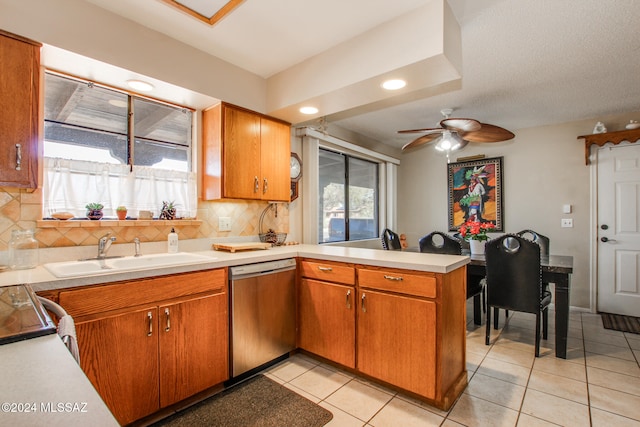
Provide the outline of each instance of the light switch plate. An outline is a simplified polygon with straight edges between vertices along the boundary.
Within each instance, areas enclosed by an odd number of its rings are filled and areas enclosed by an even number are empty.
[[[229,217],[219,217],[219,231],[231,231],[231,218]]]
[[[562,218],[561,221],[561,227],[564,228],[572,228],[573,226],[573,219],[571,218]]]

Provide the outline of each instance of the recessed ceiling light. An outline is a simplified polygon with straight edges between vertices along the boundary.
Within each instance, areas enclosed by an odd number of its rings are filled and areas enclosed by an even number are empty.
[[[406,86],[406,81],[399,79],[392,79],[385,81],[382,85],[382,87],[387,90],[397,90],[402,88]]]
[[[127,80],[127,84],[132,88],[139,91],[150,91],[154,89],[154,86],[150,83],[139,80]]]
[[[309,115],[318,113],[318,108],[310,106],[304,106],[306,107],[301,107],[299,111],[303,114],[305,114]]]
[[[126,102],[122,100],[112,99],[108,101],[108,103],[116,107],[123,108],[127,108],[128,105],[127,102]]]

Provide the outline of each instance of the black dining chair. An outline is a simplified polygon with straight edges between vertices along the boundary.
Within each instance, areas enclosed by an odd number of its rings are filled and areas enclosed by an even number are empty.
[[[527,238],[540,246],[541,256],[545,256],[548,257],[550,253],[549,247],[550,245],[550,239],[543,235],[532,230],[525,230],[519,231],[516,235]]]
[[[542,319],[543,339],[547,339],[548,333],[548,307],[551,301],[551,294],[542,283],[542,272],[540,258],[540,246],[529,240],[514,234],[508,234],[488,242],[485,247],[486,269],[486,295],[487,299],[486,322],[486,345],[490,344],[491,307],[536,314],[535,356],[539,357],[540,339],[540,323]],[[494,316],[494,328],[497,329],[497,316]]]
[[[460,241],[452,237],[445,233],[437,231],[435,231],[423,237],[419,241],[420,252],[427,253],[434,253],[454,255],[461,255],[461,246]]]
[[[399,235],[387,228],[385,228],[382,233],[381,237],[383,249],[388,250],[401,250],[401,244]]]
[[[460,240],[445,233],[439,231],[435,231],[419,239],[419,244],[420,252],[425,253],[434,253],[454,255],[460,255],[462,252],[462,245]],[[481,325],[481,318],[480,307],[485,308],[485,298],[484,291],[485,283],[484,278],[472,275],[467,275],[467,290],[466,299],[474,297],[474,324]],[[479,301],[482,295],[482,303]]]
[[[541,256],[548,257],[549,255],[550,239],[547,237],[532,230],[523,230],[515,234],[528,239],[539,245],[540,247]],[[494,315],[497,319],[499,316],[499,309],[496,309],[496,313]],[[509,314],[507,309],[505,313],[505,322]],[[548,289],[549,284],[544,282],[545,289]]]

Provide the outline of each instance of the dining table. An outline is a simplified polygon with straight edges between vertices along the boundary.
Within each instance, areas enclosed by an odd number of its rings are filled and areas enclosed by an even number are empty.
[[[570,283],[573,270],[573,256],[563,255],[550,255],[541,257],[542,276],[543,283],[553,283],[554,287],[555,331],[556,357],[566,359],[567,357],[567,342],[569,319],[569,309]],[[462,254],[470,256],[470,262],[467,266],[467,277],[486,277],[486,260],[484,254]]]

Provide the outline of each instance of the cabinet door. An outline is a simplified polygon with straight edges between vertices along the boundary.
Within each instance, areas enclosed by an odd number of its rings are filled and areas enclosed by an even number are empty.
[[[358,306],[357,368],[361,372],[428,398],[435,398],[436,334],[436,306],[434,302],[401,296],[381,293],[373,291],[360,291]]]
[[[267,200],[290,201],[290,127],[285,124],[265,118],[261,118],[261,199]]]
[[[299,327],[299,347],[335,362],[353,368],[355,367],[355,310],[354,303],[355,291],[353,287],[306,279],[302,279],[299,294],[299,310],[300,314]]]
[[[261,182],[260,117],[249,112],[236,109],[228,106],[224,106],[223,113],[224,120],[223,129],[223,162],[224,186],[223,197],[228,198],[261,199]]]
[[[158,309],[154,306],[92,320],[76,319],[76,329],[82,368],[119,423],[124,425],[159,410],[158,383]]]
[[[0,31],[0,136],[0,185],[25,188],[37,188],[37,182],[38,109],[39,85],[39,64],[40,46],[5,35]]]
[[[160,406],[165,407],[224,381],[229,378],[228,353],[228,308],[227,292],[201,297],[178,303],[169,304],[159,307],[160,367]]]

